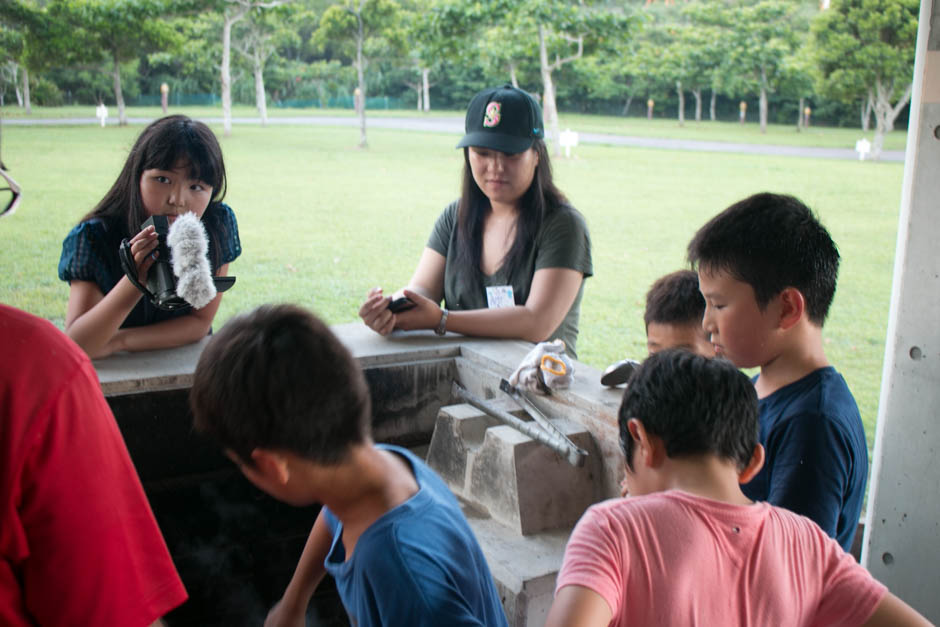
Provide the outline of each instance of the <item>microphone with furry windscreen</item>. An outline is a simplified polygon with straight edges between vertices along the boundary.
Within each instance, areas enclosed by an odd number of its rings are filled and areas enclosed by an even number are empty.
[[[186,213],[176,219],[170,227],[167,237],[167,243],[171,251],[171,258],[174,275],[177,277],[176,292],[178,296],[197,309],[204,307],[216,296],[217,291],[212,279],[211,271],[207,257],[208,249],[208,238],[200,219],[194,213]]]
[[[235,277],[213,277],[207,256],[208,248],[208,237],[200,219],[190,212],[179,217],[170,225],[167,216],[159,215],[151,216],[141,227],[154,226],[158,237],[157,257],[147,273],[146,285],[141,284],[138,279],[136,263],[131,252],[129,240],[123,240],[119,252],[119,256],[125,275],[158,309],[175,310],[192,306],[198,309],[204,307],[220,292],[226,291],[235,281]]]

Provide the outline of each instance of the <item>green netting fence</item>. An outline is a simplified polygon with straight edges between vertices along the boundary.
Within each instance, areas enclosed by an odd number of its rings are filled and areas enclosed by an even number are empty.
[[[277,101],[272,101],[270,105],[280,108],[327,108],[354,109],[354,98],[350,95],[340,97],[332,97],[325,99],[312,98],[308,99],[284,99]],[[400,109],[413,107],[413,104],[407,104],[400,98],[381,96],[379,97],[367,97],[366,102],[366,109]]]
[[[188,94],[171,91],[168,96],[168,104],[171,106],[210,106],[219,104],[221,99],[216,93],[200,93]],[[126,100],[129,106],[161,106],[161,94],[142,94],[135,98]]]

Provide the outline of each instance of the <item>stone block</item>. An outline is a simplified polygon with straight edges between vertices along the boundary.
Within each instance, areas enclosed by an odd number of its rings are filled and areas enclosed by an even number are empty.
[[[456,494],[497,521],[522,535],[557,529],[570,529],[589,505],[595,501],[596,449],[589,433],[575,423],[561,419],[553,422],[573,442],[590,453],[588,460],[580,469],[570,465],[563,457],[544,445],[468,405],[442,407],[427,456],[429,465],[440,474]]]
[[[466,404],[442,407],[438,415],[427,456],[427,463],[440,475],[455,494],[463,496],[466,490],[468,462],[474,458],[477,451],[482,446],[487,429],[500,423],[495,419]]]
[[[470,469],[469,500],[485,508],[494,519],[525,535],[557,529],[570,529],[594,500],[594,465],[590,459],[580,468],[572,466],[559,454],[507,425],[500,425],[487,430],[483,445]],[[555,424],[578,446],[591,452],[595,450],[590,434],[572,423],[556,420]]]

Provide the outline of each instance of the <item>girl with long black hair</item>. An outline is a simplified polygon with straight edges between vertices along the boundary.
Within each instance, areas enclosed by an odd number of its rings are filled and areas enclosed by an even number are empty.
[[[465,162],[461,197],[441,213],[409,284],[403,291],[404,311],[378,288],[371,290],[359,312],[366,325],[384,336],[394,329],[433,329],[441,335],[448,331],[475,336],[518,338],[534,342],[558,338],[564,339],[568,353],[574,356],[584,279],[592,275],[591,244],[585,220],[553,183],[550,161],[544,140],[541,110],[534,98],[520,89],[507,85],[478,92],[470,103],[466,117],[466,133],[457,146],[464,149]]]
[[[226,189],[225,169],[220,146],[213,132],[204,124],[181,115],[163,117],[150,124],[137,139],[117,179],[110,190],[98,204],[65,238],[58,268],[59,278],[70,285],[65,324],[67,334],[92,357],[101,357],[120,350],[133,351],[173,347],[194,342],[207,335],[221,300],[221,293],[202,309],[159,310],[148,301],[123,273],[118,252],[121,240],[128,238],[141,283],[145,283],[147,271],[153,263],[158,237],[152,225],[141,231],[142,223],[150,216],[165,215],[171,220],[189,211],[201,219],[207,233],[209,262],[215,276],[226,276],[230,262],[239,256],[241,248],[235,216],[230,207],[222,202]]]

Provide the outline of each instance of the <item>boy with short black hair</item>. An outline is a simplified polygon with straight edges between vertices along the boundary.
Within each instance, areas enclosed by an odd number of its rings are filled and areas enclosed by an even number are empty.
[[[701,291],[707,303],[703,323],[717,354],[725,356],[741,368],[761,367],[755,385],[760,402],[760,440],[767,452],[765,468],[743,489],[748,498],[768,501],[813,519],[848,551],[856,530],[863,499],[868,465],[866,440],[857,405],[842,376],[828,362],[823,349],[822,327],[834,296],[840,256],[830,236],[808,207],[792,196],[764,193],[745,198],[714,217],[698,231],[688,246],[688,260],[697,268]]]
[[[647,339],[648,354],[671,348],[683,348],[704,356],[712,356],[714,351],[702,327],[702,321],[705,309],[705,302],[699,290],[697,274],[690,270],[680,270],[661,277],[654,282],[647,293],[644,317]],[[615,387],[626,382],[638,364],[634,359],[624,359],[608,367],[602,375],[601,384]]]
[[[714,351],[702,327],[702,321],[705,310],[705,301],[700,292],[697,273],[690,270],[680,270],[661,277],[653,283],[646,295],[646,305],[644,319],[647,336],[647,347],[650,354],[669,348],[683,348],[704,356],[713,355]]]
[[[738,486],[760,470],[764,451],[758,443],[757,397],[751,381],[726,359],[708,359],[684,350],[666,350],[650,356],[632,377],[624,395],[618,417],[630,499],[612,499],[590,507],[571,534],[556,585],[556,595],[547,620],[547,626],[666,625],[928,625],[925,620],[873,578],[811,520],[767,503],[753,503]]]
[[[359,365],[329,329],[312,314],[294,305],[264,306],[229,321],[210,341],[197,364],[190,398],[197,429],[216,438],[250,481],[276,498],[295,505],[323,504],[290,584],[269,616],[270,623],[302,624],[308,603],[324,574],[331,573],[353,625],[405,624],[506,625],[506,619],[483,554],[456,500],[443,482],[420,460],[404,448],[372,443],[370,395]]]

